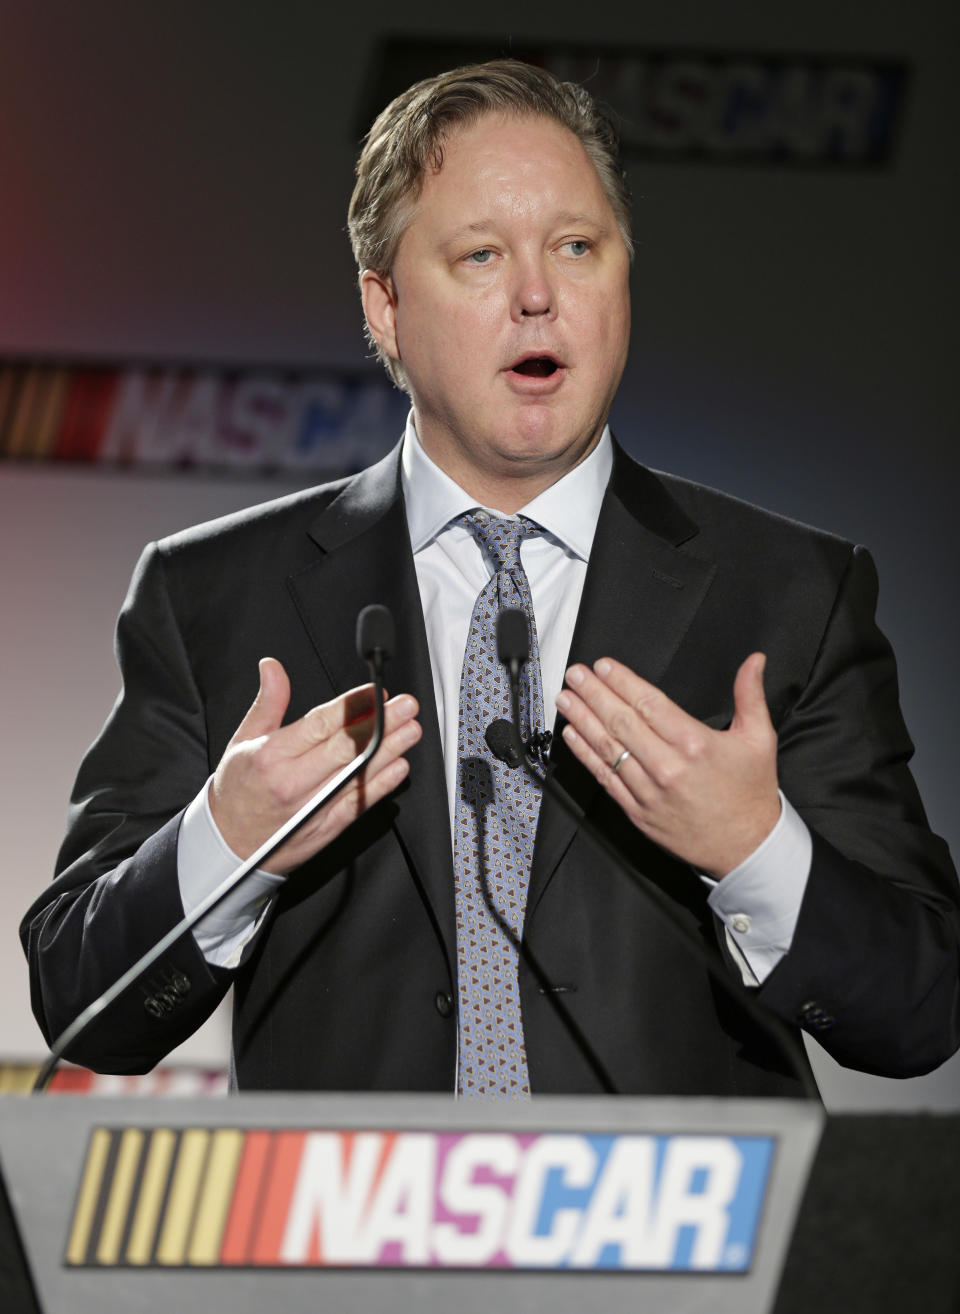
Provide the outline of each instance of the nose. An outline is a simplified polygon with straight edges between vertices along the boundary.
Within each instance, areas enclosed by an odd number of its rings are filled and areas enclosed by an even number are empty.
[[[556,291],[548,267],[542,259],[533,258],[519,261],[516,267],[514,285],[512,291],[512,317],[516,320],[542,316],[553,318],[556,313]]]

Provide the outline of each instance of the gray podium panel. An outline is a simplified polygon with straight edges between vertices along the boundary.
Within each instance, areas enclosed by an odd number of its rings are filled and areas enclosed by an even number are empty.
[[[45,1314],[149,1314],[170,1308],[207,1314],[382,1314],[489,1314],[489,1310],[557,1314],[595,1308],[605,1314],[767,1314],[771,1311],[801,1198],[825,1120],[820,1105],[808,1102],[556,1097],[509,1105],[455,1102],[446,1097],[250,1095],[219,1100],[95,1099],[61,1096],[4,1099],[0,1105],[0,1162]],[[259,1178],[250,1197],[261,1215],[260,1239],[247,1258],[208,1248],[206,1236],[215,1222],[218,1248],[243,1210],[237,1187],[258,1145],[279,1146],[302,1181],[305,1146],[320,1152],[348,1141],[352,1145],[418,1148],[491,1147],[522,1158],[536,1142],[543,1151],[534,1176],[542,1199],[532,1207],[520,1184],[469,1169],[458,1177],[471,1211],[485,1192],[496,1205],[503,1235],[509,1235],[511,1213],[526,1211],[526,1232],[498,1251],[500,1267],[444,1267],[445,1257],[469,1263],[477,1245],[449,1222],[443,1201],[426,1200],[410,1175],[394,1191],[387,1217],[405,1229],[411,1250],[383,1248],[371,1258],[348,1250],[321,1264],[305,1233],[302,1260],[291,1252],[289,1224],[283,1253],[270,1251],[265,1205],[282,1174]],[[672,1152],[685,1157],[690,1214],[679,1215],[659,1260],[643,1259],[630,1272],[603,1266],[626,1254],[624,1212],[637,1207],[652,1235]],[[755,1210],[736,1245],[725,1244],[706,1210],[711,1170],[697,1168],[698,1146],[717,1167],[718,1207],[748,1194]],[[621,1164],[659,1164],[648,1199],[622,1174],[602,1205],[604,1167],[575,1180],[586,1155],[612,1153],[617,1146]],[[375,1210],[374,1196],[386,1177],[384,1150],[358,1204],[340,1166],[339,1195],[324,1195],[327,1223],[344,1230],[344,1214]],[[192,1145],[209,1165],[222,1148],[228,1172],[150,1180],[152,1165]],[[154,1221],[166,1210],[167,1232],[143,1239],[142,1217],[127,1217],[135,1172],[140,1200],[155,1194]],[[584,1241],[599,1211],[616,1243]],[[410,1231],[417,1210],[420,1222],[429,1217],[432,1250]],[[179,1228],[172,1196],[182,1194],[191,1232]],[[549,1184],[558,1203],[545,1215],[544,1188]],[[561,1255],[563,1230],[580,1240]]]

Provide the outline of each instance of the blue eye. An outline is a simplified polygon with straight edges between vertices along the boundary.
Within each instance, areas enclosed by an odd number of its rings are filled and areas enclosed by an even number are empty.
[[[580,239],[574,239],[564,244],[564,245],[570,249],[571,254],[577,257],[587,254],[590,248],[589,244],[586,240]]]
[[[467,260],[480,265],[488,263],[494,253],[490,250],[485,248],[471,253],[467,258]]]

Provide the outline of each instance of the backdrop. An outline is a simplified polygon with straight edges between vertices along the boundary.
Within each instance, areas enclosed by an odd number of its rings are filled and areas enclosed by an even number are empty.
[[[394,75],[448,50],[500,48],[564,61],[623,103],[638,232],[632,358],[612,419],[616,434],[637,457],[869,544],[881,569],[881,620],[900,657],[903,703],[917,747],[915,770],[934,826],[957,852],[957,532],[956,247],[957,9],[945,3],[782,0],[775,6],[701,0],[581,6],[561,0],[523,5],[492,0],[479,11],[367,0],[362,21],[314,3],[51,3],[33,7],[0,1],[0,358],[368,369],[344,220],[361,126]],[[23,461],[0,464],[2,842],[8,890],[0,923],[0,1057],[40,1055],[15,928],[23,910],[49,877],[75,767],[117,693],[111,631],[137,552],[148,538],[289,489],[294,482],[209,473],[146,474]],[[920,1080],[897,1084],[844,1073],[821,1057],[816,1066],[831,1107],[960,1106],[960,1061]],[[190,1042],[186,1056],[220,1062],[227,1046],[221,1017]]]

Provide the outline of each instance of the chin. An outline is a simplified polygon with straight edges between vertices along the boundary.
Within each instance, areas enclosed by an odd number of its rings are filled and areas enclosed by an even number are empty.
[[[521,450],[546,454],[552,449],[562,451],[577,431],[578,427],[546,406],[529,406],[520,411],[513,421],[511,446]]]
[[[548,460],[568,460],[575,465],[593,445],[603,426],[592,425],[560,417],[554,414],[523,417],[515,429],[515,446],[517,453]]]

